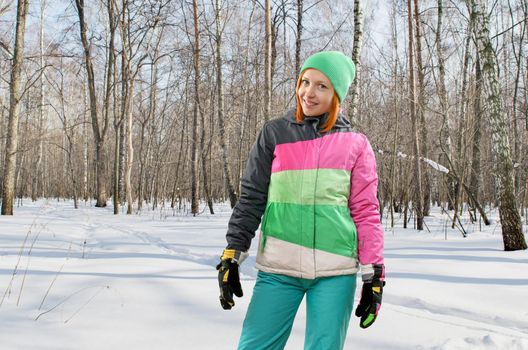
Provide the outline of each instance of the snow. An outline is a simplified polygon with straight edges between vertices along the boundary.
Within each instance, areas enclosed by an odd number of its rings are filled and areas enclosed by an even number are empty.
[[[404,159],[408,157],[407,154],[403,153],[399,151],[398,153],[397,151],[397,156]]]
[[[419,158],[421,159],[429,165],[434,169],[447,174],[449,171],[447,168],[436,162],[430,159],[424,157]]]
[[[76,211],[70,201],[24,201],[22,206],[15,209],[15,216],[0,216],[0,343],[3,349],[219,349],[235,349],[255,280],[255,246],[241,268],[245,295],[230,312],[222,310],[218,301],[217,275],[214,267],[225,244],[224,234],[231,210],[225,205],[217,205],[215,216],[204,213],[196,217],[167,209],[143,212],[137,215],[113,215],[111,206],[103,209],[84,204]],[[433,349],[437,350],[474,349],[528,349],[528,251],[503,252],[500,226],[485,227],[479,232],[479,225],[463,221],[469,237],[463,238],[437,211],[425,220],[430,231],[421,231],[386,228],[385,257],[387,280],[380,316],[373,326],[365,330],[359,328],[357,317],[352,317],[345,349]],[[305,312],[302,304],[286,349],[302,349],[304,333]]]

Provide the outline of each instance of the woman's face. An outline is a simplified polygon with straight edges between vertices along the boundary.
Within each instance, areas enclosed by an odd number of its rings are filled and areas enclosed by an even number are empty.
[[[328,78],[321,72],[315,69],[307,69],[303,74],[297,94],[300,101],[303,112],[305,116],[319,116],[329,111],[334,94],[334,89]]]

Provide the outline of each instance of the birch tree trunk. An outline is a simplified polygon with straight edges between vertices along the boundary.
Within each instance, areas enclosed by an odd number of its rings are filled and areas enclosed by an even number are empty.
[[[412,0],[408,0],[408,34],[409,48],[408,52],[409,66],[409,95],[411,115],[414,158],[414,179],[413,181],[415,184],[414,203],[416,219],[416,228],[419,230],[423,230],[423,208],[422,185],[421,163],[420,158],[421,157],[418,130],[418,120],[416,110],[416,101],[414,69],[413,27],[412,20]]]
[[[39,106],[38,129],[38,137],[37,158],[34,165],[33,180],[32,179],[31,194],[32,200],[35,201],[42,195],[42,190],[38,190],[42,182],[42,166],[44,135],[45,115],[44,98],[45,100],[44,83],[44,74],[43,70],[45,69],[44,62],[44,17],[46,4],[46,0],[42,0],[40,5],[39,42],[39,67],[40,71],[39,82]]]
[[[392,76],[394,89],[393,90],[392,98],[394,107],[393,108],[395,120],[393,143],[392,144],[391,164],[390,175],[390,206],[391,228],[394,228],[394,217],[396,198],[396,188],[397,166],[396,162],[397,148],[399,136],[399,118],[400,120],[399,105],[400,96],[399,87],[399,76],[398,41],[398,35],[396,23],[396,5],[393,1],[391,16],[391,36],[393,48],[393,57],[394,63]]]
[[[458,220],[463,206],[462,191],[464,182],[467,174],[466,143],[467,118],[468,92],[468,80],[472,49],[471,45],[471,33],[474,23],[470,18],[468,34],[465,43],[464,56],[462,70],[462,85],[460,93],[460,111],[457,119],[458,121],[458,132],[456,149],[457,153],[456,159],[452,160],[455,170],[456,180],[453,195],[453,213],[452,228],[454,229],[456,224],[456,220]]]
[[[199,85],[200,73],[200,40],[198,16],[198,7],[197,0],[193,0],[194,32],[195,41],[194,44],[194,72],[195,78],[194,85],[195,99],[194,104],[192,132],[191,168],[191,211],[194,216],[199,213],[199,178],[198,174],[199,170],[198,157],[198,148],[199,144],[198,135],[198,130],[199,98],[199,91],[200,83]]]
[[[115,117],[114,124],[114,172],[113,195],[113,207],[114,205],[113,211],[114,215],[119,214],[119,208],[121,203],[120,198],[120,186],[119,186],[121,174],[120,169],[120,161],[119,163],[120,158],[121,140],[121,123],[116,121],[117,117]]]
[[[303,11],[303,0],[297,0],[297,25],[296,38],[295,61],[295,72],[294,70],[295,78],[297,80],[301,65],[300,67],[301,62],[300,60],[302,41],[302,35],[303,27],[302,23]]]
[[[127,132],[127,158],[125,170],[125,188],[127,204],[127,214],[132,214],[133,201],[132,192],[131,177],[132,169],[134,158],[134,153],[132,131],[133,119],[132,106],[133,98],[134,80],[131,78],[128,92],[129,96],[126,100],[126,105],[125,112],[126,110]]]
[[[60,80],[57,84],[56,89],[59,95],[60,111],[58,111],[53,107],[61,120],[66,144],[63,148],[67,156],[67,161],[64,165],[71,180],[72,186],[72,192],[74,203],[74,208],[78,210],[77,185],[77,179],[75,175],[75,163],[73,157],[75,149],[75,136],[74,123],[70,123],[68,119],[68,115],[66,111],[66,107],[64,81],[64,76],[60,75]],[[62,67],[62,61],[61,63],[61,69]]]
[[[140,118],[141,131],[140,136],[139,155],[138,159],[140,166],[139,165],[138,186],[138,210],[142,210],[143,201],[145,197],[144,180],[145,182],[145,163],[147,163],[144,150],[145,146],[145,131],[148,123],[154,119],[157,112],[156,106],[158,87],[158,69],[159,45],[157,45],[152,55],[152,64],[150,80],[149,103],[149,109],[147,115],[141,120]],[[168,76],[172,76],[172,66]],[[178,177],[177,170],[175,176]],[[140,96],[140,102],[142,99]],[[168,94],[167,90],[166,94]]]
[[[15,176],[17,160],[18,136],[18,128],[21,92],[21,74],[24,57],[24,43],[25,35],[26,17],[28,10],[28,0],[19,0],[17,7],[17,18],[14,51],[10,82],[10,99],[8,125],[5,153],[5,164],[3,181],[2,202],[1,215],[13,215],[13,207],[15,191]]]
[[[352,124],[360,124],[361,120],[358,114],[359,88],[361,68],[361,50],[363,38],[363,13],[361,0],[354,0],[354,36],[352,58],[356,68],[355,79],[353,82],[351,92],[351,101],[349,117]]]
[[[519,47],[516,46],[515,40],[516,36],[515,30],[511,29],[510,40],[511,38],[512,51],[515,61],[516,71],[514,83],[514,88],[512,104],[513,109],[512,113],[513,145],[514,146],[513,153],[513,162],[520,164],[522,163],[521,154],[521,135],[519,135],[518,118],[518,104],[520,85],[523,57],[523,51],[521,47],[522,46],[528,25],[526,25],[521,27],[518,40],[519,42]],[[522,175],[521,167],[515,167],[514,184],[516,197],[518,198],[518,203],[522,204],[522,186],[521,173]],[[514,15],[512,6],[508,1],[508,4],[512,27],[514,27]],[[521,214],[522,212],[522,205],[521,207]]]
[[[265,58],[265,79],[264,86],[265,84],[264,99],[264,120],[267,121],[270,119],[271,109],[272,85],[271,87],[272,61],[272,42],[271,19],[271,9],[270,0],[265,0],[265,48],[264,52]]]
[[[89,201],[88,200],[88,168],[89,170],[88,163],[88,134],[86,124],[86,112],[88,109],[87,92],[86,79],[83,82],[83,100],[82,133],[83,153],[82,182],[82,195],[85,202]]]
[[[492,140],[492,150],[495,159],[494,170],[499,189],[499,214],[501,222],[504,246],[505,251],[528,249],[522,230],[521,218],[517,207],[514,190],[513,169],[507,124],[507,116],[505,111],[502,93],[498,78],[498,61],[491,42],[489,30],[489,19],[486,1],[482,0],[470,0],[472,7],[472,16],[475,16],[475,24],[474,33],[476,38],[480,60],[482,65],[482,85],[486,103],[485,113],[490,127]]]
[[[429,158],[428,151],[428,139],[427,124],[425,118],[426,103],[425,94],[425,73],[422,56],[422,47],[421,43],[422,39],[420,15],[418,3],[418,0],[414,0],[414,13],[415,25],[416,49],[415,53],[417,65],[418,85],[418,101],[417,105],[418,109],[418,117],[420,125],[420,145],[421,157]],[[423,168],[422,178],[423,216],[428,216],[430,211],[431,191],[429,172],[427,168]]]
[[[216,50],[217,96],[218,122],[220,138],[220,144],[222,151],[224,176],[231,208],[233,208],[237,201],[237,196],[233,184],[231,172],[229,165],[229,151],[228,142],[226,142],[227,135],[225,131],[224,93],[223,89],[222,56],[222,31],[220,23],[221,23],[221,5],[220,0],[215,0],[216,12]]]
[[[106,207],[107,203],[107,196],[105,184],[106,180],[106,159],[104,151],[104,146],[109,123],[106,115],[103,124],[102,131],[99,124],[97,109],[97,100],[95,88],[95,79],[93,66],[92,62],[90,45],[87,38],[87,28],[84,15],[84,0],[75,0],[75,2],[79,18],[80,33],[84,54],[88,83],[90,106],[90,113],[96,153],[96,201],[96,207]]]
[[[211,146],[212,140],[212,134],[206,146],[206,131],[205,124],[206,126],[205,116],[203,112],[200,107],[199,112],[202,126],[201,130],[200,145],[201,151],[202,168],[203,184],[203,188],[206,201],[210,211],[210,214],[214,214],[213,203],[210,188],[210,184],[209,171],[207,165],[207,159],[210,153]],[[212,129],[210,133],[215,133]]]
[[[470,179],[469,190],[472,195],[471,196],[473,202],[474,212],[480,207],[479,200],[480,177],[481,169],[481,165],[480,161],[481,153],[480,147],[481,139],[482,110],[481,105],[482,92],[481,85],[481,71],[479,58],[476,59],[476,87],[475,96],[473,104],[474,123],[474,127],[472,151],[472,157],[470,173]],[[485,225],[491,225],[484,210],[479,210],[480,214]],[[474,216],[476,217],[476,212]]]
[[[127,0],[122,0],[122,7],[121,32],[122,47],[121,64],[122,93],[121,100],[121,121],[123,129],[120,136],[126,138],[126,163],[124,169],[124,183],[127,206],[127,213],[129,216],[132,212],[133,199],[132,199],[131,176],[134,152],[132,140],[132,108],[135,74],[132,74],[131,64],[132,44],[129,40],[130,35],[129,30],[130,19],[128,15],[129,11],[129,4]],[[124,147],[125,143],[121,141],[121,147]],[[126,136],[125,133],[125,127],[126,129]]]
[[[115,33],[117,25],[117,20],[115,16],[115,9],[114,0],[108,0],[107,7],[109,26],[109,31],[108,56],[107,63],[105,95],[104,104],[103,108],[105,119],[110,119],[110,100],[112,95],[115,90],[114,74],[115,62]],[[120,200],[119,178],[120,180],[119,153],[121,139],[120,136],[121,123],[117,120],[118,116],[114,113],[114,130],[115,134],[114,147],[114,173],[113,196],[113,212],[116,216],[119,212]],[[114,99],[114,107],[116,101]]]
[[[438,87],[441,113],[443,121],[440,136],[440,144],[445,160],[444,164],[449,164],[450,170],[453,171],[453,153],[451,135],[452,128],[450,118],[450,110],[446,85],[445,58],[442,36],[443,24],[443,0],[438,0],[437,5],[438,16],[437,18],[436,41],[436,48],[438,60],[438,72],[439,70]],[[449,201],[448,206],[450,209],[454,208],[454,203],[456,183],[455,177],[448,177],[447,181],[448,201]]]

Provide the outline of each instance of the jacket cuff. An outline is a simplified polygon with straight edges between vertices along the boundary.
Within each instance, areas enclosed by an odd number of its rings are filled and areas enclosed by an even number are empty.
[[[222,261],[226,260],[230,260],[237,263],[239,266],[249,255],[250,254],[246,251],[242,251],[233,249],[224,249],[221,259]]]
[[[364,265],[360,265],[360,268],[362,277],[362,281],[365,283],[370,283],[374,281],[372,280],[384,281],[385,279],[385,269],[383,264],[366,264]]]

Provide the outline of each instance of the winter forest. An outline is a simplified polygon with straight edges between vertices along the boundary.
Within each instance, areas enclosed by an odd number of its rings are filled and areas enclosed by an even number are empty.
[[[383,216],[394,225],[394,215],[404,215],[403,225],[422,229],[432,206],[440,206],[453,227],[466,234],[459,217],[467,212],[472,220],[487,223],[486,210],[499,208],[505,250],[527,249],[521,223],[528,218],[528,0],[481,1],[415,0],[368,1],[336,0],[187,1],[169,0],[41,0],[37,1],[19,0],[0,3],[0,131],[0,166],[2,215],[16,215],[18,198],[70,198],[75,202],[93,200],[99,208],[112,201],[115,214],[133,214],[145,209],[166,206],[193,214],[214,213],[216,203],[228,201],[234,206],[249,149],[263,124],[294,106],[294,88],[299,67],[305,57],[320,50],[340,50],[353,57],[359,74],[341,108],[357,130],[368,135],[376,153],[380,180],[378,195]]]

